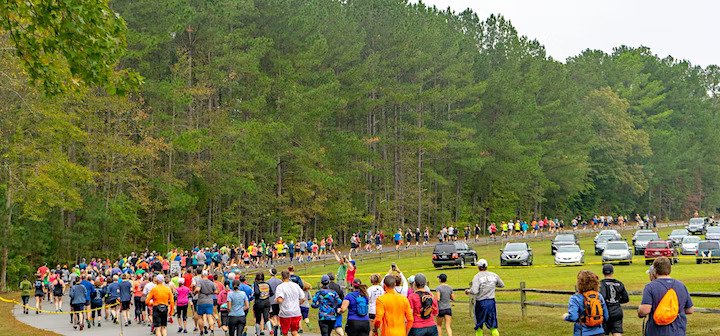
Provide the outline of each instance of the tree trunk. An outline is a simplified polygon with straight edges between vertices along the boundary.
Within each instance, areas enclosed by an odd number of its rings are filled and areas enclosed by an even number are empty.
[[[6,168],[8,175],[6,191],[6,199],[5,210],[6,216],[2,230],[2,264],[0,267],[0,292],[3,292],[7,290],[7,277],[8,255],[8,244],[10,237],[10,229],[12,221],[12,215],[13,201],[12,186],[11,182],[12,178],[12,170],[6,163]]]

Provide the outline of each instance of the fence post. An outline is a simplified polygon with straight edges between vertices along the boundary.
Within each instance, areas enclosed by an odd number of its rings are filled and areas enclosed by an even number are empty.
[[[521,315],[524,320],[526,316],[526,291],[525,293],[526,284],[523,280],[521,283],[520,281],[520,295]]]

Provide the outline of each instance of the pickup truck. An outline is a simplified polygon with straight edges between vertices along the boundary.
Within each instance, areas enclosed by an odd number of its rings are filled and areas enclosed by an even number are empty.
[[[671,263],[677,263],[679,258],[677,249],[675,249],[674,244],[670,241],[655,240],[648,243],[644,251],[645,260],[645,264],[648,265],[652,263],[655,258],[662,257],[666,257],[670,259]]]

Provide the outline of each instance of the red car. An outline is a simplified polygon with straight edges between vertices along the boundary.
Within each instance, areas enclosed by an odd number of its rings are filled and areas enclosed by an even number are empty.
[[[678,252],[671,241],[652,241],[648,243],[644,252],[645,260],[645,264],[648,265],[652,263],[654,259],[662,256],[666,257],[670,259],[671,263],[678,263]]]

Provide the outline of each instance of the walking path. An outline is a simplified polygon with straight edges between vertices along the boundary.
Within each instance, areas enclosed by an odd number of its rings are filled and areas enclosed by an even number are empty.
[[[36,314],[31,310],[29,315],[24,315],[20,306],[16,305],[13,309],[13,315],[21,322],[37,328],[54,332],[61,335],[112,336],[147,336],[152,335],[148,326],[144,326],[133,324],[128,327],[122,327],[119,325],[115,325],[110,321],[106,321],[102,318],[102,327],[97,327],[87,328],[83,331],[75,330],[70,323],[70,318],[69,314]],[[197,335],[199,333],[177,334],[178,327],[176,323],[168,326],[168,335]],[[66,296],[63,300],[63,311],[70,312],[69,301],[69,297]],[[41,308],[47,310],[54,310],[54,306],[50,302],[44,301]],[[249,336],[255,336],[254,326],[246,329]],[[319,336],[319,334],[305,332],[303,335],[312,336]],[[223,332],[219,330],[215,330],[215,335],[223,336]],[[193,322],[188,320],[188,328],[192,328]],[[318,327],[314,324],[311,329],[316,331]],[[31,297],[31,306],[34,305],[34,297]]]

